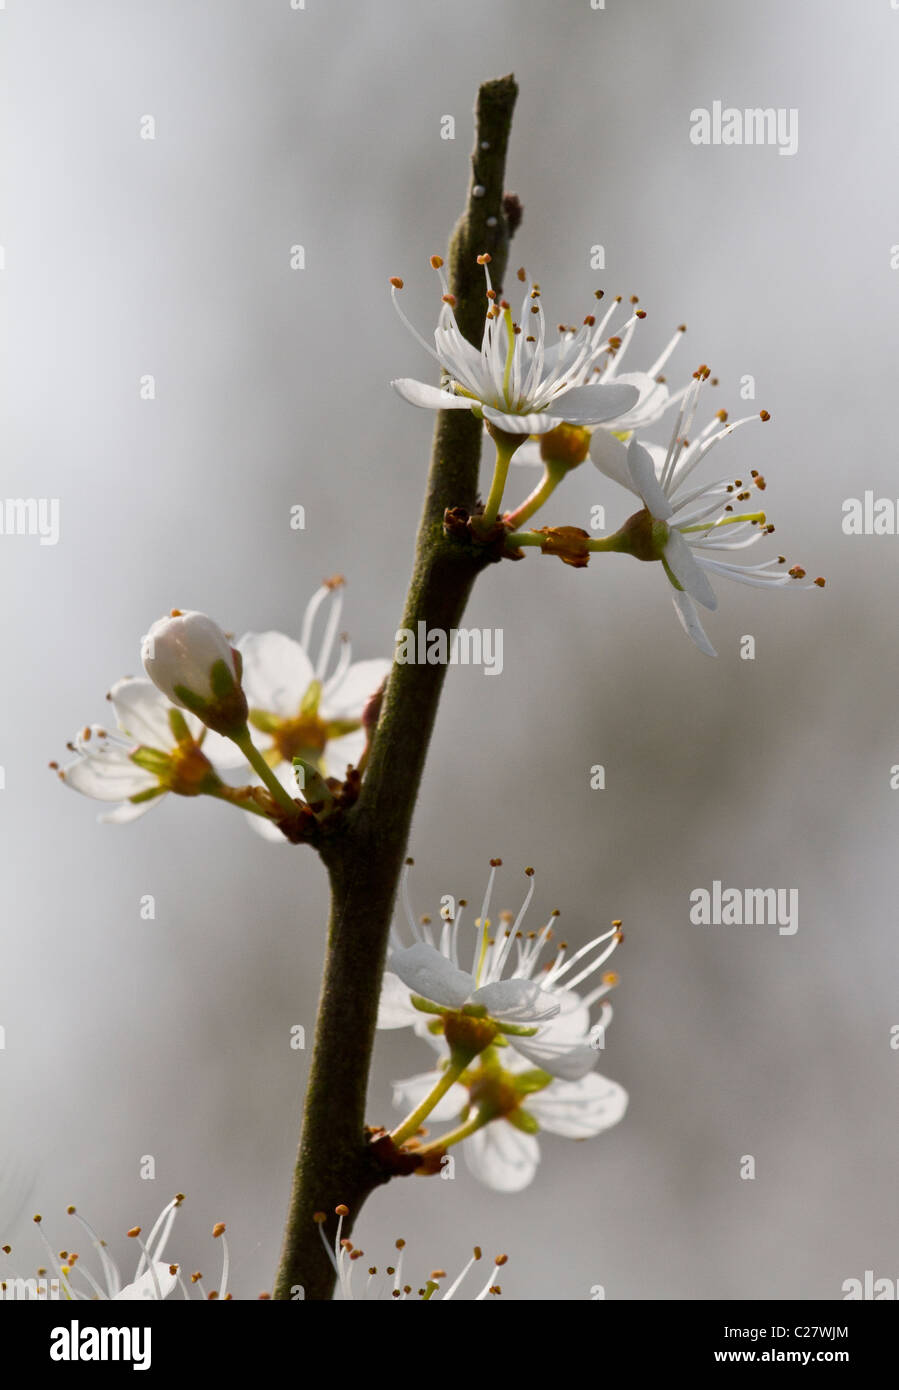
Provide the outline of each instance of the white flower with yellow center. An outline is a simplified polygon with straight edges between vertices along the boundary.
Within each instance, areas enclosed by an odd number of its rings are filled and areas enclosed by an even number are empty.
[[[345,778],[348,766],[359,766],[365,750],[367,735],[363,720],[366,709],[391,670],[390,660],[374,659],[352,662],[350,641],[338,638],[343,599],[341,577],[326,581],[313,596],[305,611],[298,641],[278,631],[245,634],[235,645],[243,661],[242,682],[249,706],[249,726],[253,742],[290,796],[297,796],[297,782],[292,759],[299,757],[323,777]],[[278,843],[288,843],[273,823],[251,815],[250,822],[264,837]],[[234,747],[219,739],[215,744],[215,760],[222,766],[235,766]],[[312,640],[318,615],[324,609],[324,623],[316,651]]]
[[[127,677],[115,683],[108,695],[117,719],[118,731],[110,732],[100,724],[85,726],[68,746],[76,757],[61,768],[54,762],[49,765],[64,783],[79,792],[100,801],[121,803],[98,819],[106,823],[125,823],[140,817],[170,791],[181,795],[216,794],[222,784],[202,747],[207,732],[197,717],[174,707],[149,679]]]
[[[536,1175],[541,1158],[540,1133],[580,1140],[591,1138],[619,1123],[627,1110],[628,1094],[621,1085],[594,1070],[574,1081],[559,1080],[542,1069],[533,1069],[510,1049],[488,1048],[449,1090],[427,1118],[434,1122],[454,1122],[454,1128],[422,1144],[414,1144],[423,1158],[428,1151],[437,1155],[458,1142],[469,1171],[484,1185],[499,1192],[517,1192],[528,1186]],[[393,1083],[393,1105],[404,1111],[416,1106],[436,1085],[444,1073],[434,1070]],[[604,1036],[612,1017],[611,1005],[604,1006],[594,1037]]]
[[[534,870],[527,870],[528,890],[518,914],[493,935],[488,914],[499,860],[493,860],[480,916],[476,919],[471,969],[460,967],[460,940],[465,904],[452,917],[445,911],[438,940],[427,917],[416,921],[408,895],[409,861],[402,878],[402,896],[414,944],[407,946],[393,927],[377,1025],[385,1029],[414,1025],[422,1032],[422,1015],[438,1018],[450,1046],[470,1059],[500,1036],[530,1064],[572,1081],[592,1070],[598,1060],[589,1025],[589,1006],[608,991],[604,982],[583,998],[575,992],[580,984],[598,973],[621,939],[620,922],[570,955],[563,943],[553,960],[538,972],[543,949],[551,938],[558,913],[554,912],[540,931],[524,934],[521,928],[534,892]]]
[[[712,657],[716,654],[698,618],[697,602],[712,612],[718,604],[709,576],[718,576],[756,587],[783,587],[805,578],[805,571],[797,565],[787,569],[784,555],[755,566],[737,564],[726,558],[731,552],[750,547],[774,530],[762,510],[746,510],[742,505],[751,499],[752,489],[765,490],[765,479],[753,469],[748,484],[741,479],[686,486],[688,478],[718,443],[752,420],[768,421],[768,411],[730,422],[722,410],[691,440],[690,435],[701,391],[710,371],[705,365],[697,371],[683,399],[668,448],[642,445],[634,435],[627,445],[608,435],[593,433],[589,454],[599,470],[639,497],[644,507],[627,521],[616,537],[603,544],[626,550],[640,560],[661,561],[671,585],[673,604],[683,627],[699,649]],[[824,586],[823,578],[801,587]]]
[[[394,379],[390,384],[405,401],[428,410],[471,409],[494,428],[511,435],[541,435],[564,423],[591,425],[625,418],[640,400],[639,387],[624,381],[597,382],[596,375],[607,363],[610,345],[606,331],[617,304],[598,320],[591,313],[577,331],[562,328],[559,342],[546,346],[546,326],[539,285],[528,281],[523,269],[517,273],[526,286],[518,321],[514,320],[510,304],[496,295],[489,272],[489,254],[477,257],[485,272],[487,305],[480,351],[463,336],[455,317],[453,300],[439,255],[430,258],[441,279],[442,304],[432,346],[417,332],[399,306],[397,295],[404,282],[395,276],[391,281],[393,301],[404,323],[439,366],[444,377],[441,388],[409,378]],[[642,314],[639,310],[620,330],[625,334]]]
[[[564,942],[537,975],[541,953],[552,935],[556,912],[539,932],[522,933],[521,925],[533,891],[533,873],[524,905],[517,915],[501,914],[501,928],[492,933],[488,913],[497,861],[492,861],[490,879],[477,929],[472,970],[459,967],[459,940],[462,911],[444,911],[438,945],[429,918],[415,919],[408,896],[407,874],[403,881],[403,899],[415,943],[408,948],[395,933],[382,989],[378,1026],[384,1028],[411,1026],[443,1055],[445,1042],[450,1052],[439,1068],[395,1083],[394,1103],[410,1111],[388,1137],[393,1147],[418,1158],[423,1172],[434,1172],[451,1146],[461,1142],[469,1165],[482,1181],[499,1190],[517,1191],[532,1180],[540,1156],[536,1135],[540,1129],[583,1139],[618,1122],[628,1103],[624,1089],[594,1072],[612,1013],[607,997],[618,979],[607,972],[583,995],[577,988],[597,974],[621,939],[620,923],[572,953]],[[450,1131],[423,1143],[420,1137],[424,1121],[457,1121]],[[599,1018],[591,1024],[591,1008],[600,1003]]]

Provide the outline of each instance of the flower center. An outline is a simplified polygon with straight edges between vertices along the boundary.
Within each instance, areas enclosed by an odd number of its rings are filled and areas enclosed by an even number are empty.
[[[482,1110],[489,1110],[494,1118],[502,1117],[517,1109],[522,1098],[516,1089],[513,1077],[499,1068],[482,1066],[469,1086],[470,1097],[473,1104]]]
[[[216,778],[213,767],[199,746],[191,739],[178,743],[170,756],[168,773],[165,779],[170,789],[179,795],[198,795],[211,777]]]
[[[328,725],[315,713],[300,713],[293,719],[279,720],[271,732],[274,745],[283,761],[291,763],[294,757],[300,757],[307,761],[316,763],[325,749],[328,739]]]
[[[497,1035],[498,1028],[489,1018],[474,1016],[468,1013],[452,1012],[444,1015],[444,1033],[451,1050],[471,1053],[472,1057],[480,1053],[493,1042]]]

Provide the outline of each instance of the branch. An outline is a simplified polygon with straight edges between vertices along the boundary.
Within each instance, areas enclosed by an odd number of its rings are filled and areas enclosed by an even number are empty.
[[[443,665],[393,665],[358,804],[346,818],[344,832],[321,848],[331,879],[332,899],[323,982],[287,1227],[273,1297],[288,1300],[294,1287],[302,1285],[306,1299],[328,1300],[333,1292],[334,1275],[312,1218],[318,1210],[329,1214],[325,1230],[333,1240],[335,1205],[346,1203],[354,1220],[370,1191],[390,1178],[375,1158],[364,1131],[367,1085],[389,929],[411,821],[446,671]],[[477,497],[482,424],[466,411],[448,411],[438,414],[423,514],[418,533],[413,571],[401,626],[415,631],[418,621],[445,631],[459,626],[474,580],[491,560],[443,534],[444,510],[458,505],[473,510]],[[477,97],[472,172],[466,208],[453,232],[447,261],[458,323],[469,340],[480,346],[485,288],[476,255],[489,251],[497,285],[504,275],[510,228],[502,203],[505,159],[517,87],[512,75],[482,85]]]

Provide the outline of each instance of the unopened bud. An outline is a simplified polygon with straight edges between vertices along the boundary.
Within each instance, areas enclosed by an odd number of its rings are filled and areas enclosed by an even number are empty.
[[[171,615],[154,623],[142,642],[141,655],[146,674],[174,705],[190,710],[214,731],[230,736],[245,728],[248,712],[247,702],[240,684],[242,664],[239,653],[233,649],[223,631],[207,616],[199,612],[173,610]]]

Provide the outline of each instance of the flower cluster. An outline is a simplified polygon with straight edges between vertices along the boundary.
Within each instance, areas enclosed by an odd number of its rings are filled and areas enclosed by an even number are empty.
[[[175,611],[152,625],[140,648],[146,677],[124,677],[108,693],[117,728],[87,724],[68,745],[74,757],[63,766],[50,764],[64,783],[87,796],[116,805],[99,819],[120,824],[138,818],[169,793],[186,796],[209,795],[240,807],[263,836],[284,843],[290,824],[318,795],[331,800],[352,774],[360,775],[367,749],[366,709],[391,669],[388,660],[352,661],[350,643],[338,636],[342,605],[342,580],[338,577],[323,584],[307,605],[298,641],[277,631],[245,634],[234,646],[217,625],[203,613]],[[243,787],[231,786],[226,775],[238,766],[250,771],[251,780]],[[312,645],[316,619],[323,609],[324,623],[317,649]],[[304,790],[305,802],[297,801],[297,790]]]
[[[469,1170],[489,1187],[508,1192],[525,1188],[534,1178],[540,1158],[539,1131],[586,1139],[616,1124],[625,1112],[628,1097],[621,1086],[594,1071],[613,1012],[607,997],[618,981],[614,973],[599,973],[622,938],[619,922],[574,952],[555,939],[556,911],[538,931],[524,932],[523,925],[534,891],[534,870],[527,869],[528,889],[518,914],[500,914],[499,927],[493,927],[489,914],[499,860],[493,860],[481,912],[473,924],[470,970],[463,967],[465,901],[443,911],[439,931],[427,917],[415,918],[409,898],[408,862],[403,881],[403,900],[413,944],[407,945],[395,929],[382,988],[378,1025],[383,1028],[411,1027],[442,1054],[438,1067],[394,1083],[394,1103],[411,1111],[389,1137],[422,1160],[442,1157],[450,1146],[460,1143]],[[419,1136],[424,1121],[454,1121],[451,1131],[423,1144]],[[544,964],[542,958],[551,942],[554,955]],[[591,1023],[591,1010],[598,1004],[598,1017]]]
[[[742,565],[723,555],[750,546],[775,531],[763,510],[738,507],[766,485],[758,469],[750,470],[750,482],[726,479],[685,487],[687,479],[717,444],[753,419],[769,420],[768,411],[730,422],[724,410],[692,435],[702,390],[711,373],[704,364],[677,390],[670,390],[662,371],[686,330],[682,324],[653,363],[645,371],[622,371],[623,361],[645,312],[639,308],[611,332],[620,295],[600,318],[588,313],[580,327],[559,324],[559,341],[547,346],[540,286],[518,271],[526,290],[518,319],[491,284],[488,255],[478,256],[486,275],[486,309],[481,351],[468,342],[458,327],[441,257],[430,258],[441,280],[442,300],[432,347],[416,332],[398,305],[399,278],[391,280],[394,303],[404,322],[441,369],[440,388],[405,377],[390,383],[406,402],[430,409],[469,409],[483,420],[497,447],[491,490],[481,512],[468,518],[448,513],[447,527],[495,545],[498,530],[507,555],[517,558],[531,545],[575,568],[586,568],[592,552],[613,551],[661,564],[669,582],[675,610],[687,634],[705,654],[716,655],[697,615],[696,603],[712,611],[717,605],[709,574],[758,587],[824,587],[823,577],[804,585],[806,570],[780,556],[757,565]],[[577,525],[523,529],[571,470],[589,458],[603,474],[638,497],[643,506],[612,536],[594,536]],[[510,462],[542,464],[543,480],[521,504],[501,514]],[[644,443],[642,434],[676,408],[675,424],[667,447]]]

